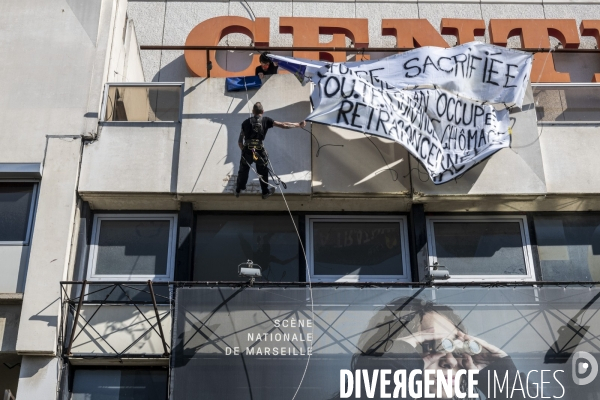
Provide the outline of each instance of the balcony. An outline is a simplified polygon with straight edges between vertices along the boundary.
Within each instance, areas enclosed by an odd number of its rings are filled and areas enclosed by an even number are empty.
[[[85,282],[61,282],[63,318],[61,337],[65,355],[77,360],[82,360],[87,357],[128,359],[141,358],[167,359],[170,352],[171,322],[171,302],[170,289],[167,283],[153,282]]]
[[[532,85],[533,89],[538,125],[582,124],[600,124],[600,85],[596,84],[576,84],[536,84]]]
[[[107,122],[180,122],[182,99],[182,83],[108,83],[105,87],[102,115],[102,121]]]

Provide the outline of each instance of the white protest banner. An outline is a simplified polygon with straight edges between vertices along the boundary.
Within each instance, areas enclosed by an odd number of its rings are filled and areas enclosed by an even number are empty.
[[[525,52],[477,42],[472,42],[451,48],[423,47],[377,60],[369,61],[343,63],[360,76],[376,85],[383,81],[396,88],[403,88],[428,85],[445,89],[466,98],[483,102],[508,106],[516,105],[521,107],[532,65],[532,55]],[[296,59],[288,57],[269,55],[274,61],[278,61],[281,67],[307,79],[312,79],[326,63],[316,61]]]
[[[497,111],[494,107],[466,99],[439,88],[415,88],[406,90],[390,87],[383,80],[383,85],[374,85],[343,64],[335,64],[324,67],[313,80],[317,86],[310,97],[315,110],[305,119],[315,122],[391,139],[401,144],[425,166],[434,184],[444,183],[458,177],[471,167],[502,148],[510,146],[508,109]]]

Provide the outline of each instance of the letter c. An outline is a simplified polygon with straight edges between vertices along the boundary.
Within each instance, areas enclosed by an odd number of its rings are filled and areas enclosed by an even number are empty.
[[[461,391],[460,385],[461,379],[462,376],[466,375],[466,370],[462,369],[459,369],[455,376],[454,385],[454,389],[456,397],[461,398],[461,399],[466,397],[466,393]]]

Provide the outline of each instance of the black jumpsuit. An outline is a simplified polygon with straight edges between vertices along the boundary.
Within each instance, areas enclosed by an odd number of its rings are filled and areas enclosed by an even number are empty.
[[[268,193],[268,168],[267,164],[268,160],[268,155],[263,146],[263,141],[268,130],[273,127],[274,120],[266,116],[262,116],[262,132],[254,132],[251,120],[255,119],[255,117],[248,118],[242,124],[242,132],[244,136],[244,145],[241,157],[237,180],[236,191],[245,190],[249,174],[250,166],[254,161],[256,164],[256,170],[261,177],[260,182],[261,189],[263,194]],[[261,146],[253,151],[248,144],[256,143],[257,140]],[[254,152],[258,157],[258,161],[253,158]]]

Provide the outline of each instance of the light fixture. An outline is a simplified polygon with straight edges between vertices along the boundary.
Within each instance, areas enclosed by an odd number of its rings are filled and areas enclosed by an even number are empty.
[[[238,265],[238,275],[241,277],[245,277],[250,278],[250,285],[254,284],[255,279],[262,276],[262,268],[258,264],[254,264],[252,260],[247,260],[246,262]]]

